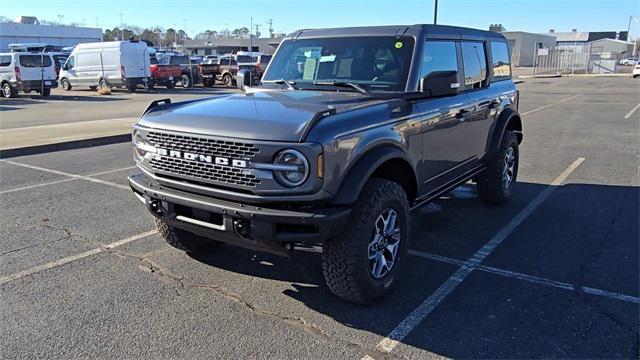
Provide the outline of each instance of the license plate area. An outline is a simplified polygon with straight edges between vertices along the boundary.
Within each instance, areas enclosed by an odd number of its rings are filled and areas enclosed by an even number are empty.
[[[178,204],[174,204],[174,210],[177,220],[183,221],[189,223],[206,227],[221,231],[226,231],[223,214],[209,212],[204,210],[196,209],[184,206]]]
[[[46,85],[50,85],[49,86],[51,85],[51,81],[44,81],[45,86]]]
[[[174,79],[173,76],[170,76],[169,79],[171,81]]]

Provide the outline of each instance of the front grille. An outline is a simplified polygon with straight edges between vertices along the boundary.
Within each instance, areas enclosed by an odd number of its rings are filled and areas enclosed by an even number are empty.
[[[181,159],[164,157],[159,157],[151,160],[151,166],[156,170],[179,175],[183,175],[208,181],[213,181],[221,183],[251,187],[254,187],[261,182],[254,175],[244,172],[241,169]]]
[[[210,182],[248,187],[255,187],[261,181],[247,170],[228,166],[207,163],[179,158],[157,157],[150,161],[152,168],[157,171],[199,179]],[[260,150],[253,144],[231,141],[203,138],[185,135],[168,134],[150,131],[147,135],[147,141],[157,147],[169,150],[174,150],[234,159],[252,160]]]
[[[204,138],[182,135],[168,134],[155,132],[149,132],[146,140],[155,146],[160,148],[190,152],[206,155],[210,155],[227,158],[251,160],[259,151],[254,144],[231,141]]]

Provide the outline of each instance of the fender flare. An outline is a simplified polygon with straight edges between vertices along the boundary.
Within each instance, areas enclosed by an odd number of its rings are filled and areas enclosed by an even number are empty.
[[[350,204],[356,201],[365,185],[376,169],[387,161],[394,159],[400,159],[406,161],[409,165],[411,163],[404,152],[397,148],[391,145],[383,145],[367,151],[364,155],[357,159],[355,164],[348,171],[342,182],[336,195],[331,202],[337,205],[343,205]],[[414,181],[418,184],[414,169],[413,173]]]
[[[511,108],[506,108],[508,109],[503,110],[498,119],[495,127],[492,133],[490,146],[484,158],[485,160],[490,159],[497,153],[504,134],[509,124],[513,121],[518,121],[516,126],[520,129],[516,131],[518,136],[518,142],[521,143],[523,139],[521,118],[519,113]]]

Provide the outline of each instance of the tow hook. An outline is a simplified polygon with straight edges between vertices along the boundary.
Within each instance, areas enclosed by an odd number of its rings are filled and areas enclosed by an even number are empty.
[[[247,221],[246,220],[238,219],[234,219],[233,222],[234,231],[239,235],[245,238],[249,236],[249,225]]]

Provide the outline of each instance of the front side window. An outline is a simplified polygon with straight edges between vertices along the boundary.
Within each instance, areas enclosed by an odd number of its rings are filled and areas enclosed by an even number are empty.
[[[20,55],[20,64],[21,66],[30,68],[35,67],[50,67],[52,64],[51,57],[48,55]]]
[[[72,69],[74,66],[75,60],[76,59],[72,56],[68,58],[64,66],[65,69],[68,70]]]
[[[491,42],[492,66],[492,77],[498,80],[502,78],[509,78],[511,75],[511,71],[509,57],[509,53],[508,48],[506,43],[502,42]]]
[[[355,83],[371,91],[404,91],[411,62],[414,45],[413,37],[341,37],[339,38],[324,38],[295,40],[287,40],[281,44],[277,54],[272,60],[267,73],[262,77],[265,82],[283,79],[296,82],[300,88],[318,88],[313,82],[348,82]]]
[[[484,46],[484,44],[479,42],[461,42],[464,69],[465,89],[476,89],[482,87],[487,77],[486,60]]]
[[[421,63],[420,78],[423,78],[433,72],[442,71],[457,71],[458,69],[456,46],[454,42],[444,41],[426,41],[424,48]]]

